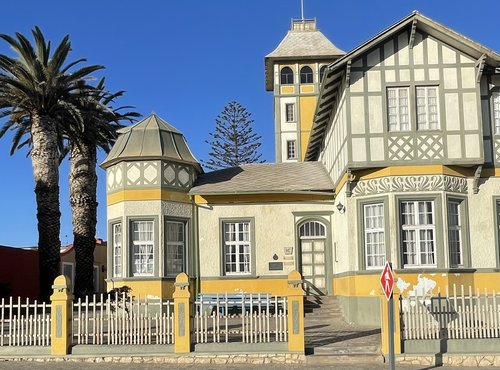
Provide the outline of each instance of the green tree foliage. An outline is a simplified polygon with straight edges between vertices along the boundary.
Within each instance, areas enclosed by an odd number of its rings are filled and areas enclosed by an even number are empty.
[[[13,58],[6,55],[0,55],[0,117],[9,117],[0,130],[0,138],[9,130],[14,130],[13,143],[11,153],[23,145],[29,145],[34,178],[37,208],[39,261],[40,267],[40,297],[47,301],[52,291],[51,287],[55,278],[60,272],[60,248],[59,167],[62,149],[60,142],[62,127],[56,117],[71,116],[79,125],[83,124],[80,110],[71,103],[76,95],[85,94],[92,88],[84,82],[89,74],[104,67],[93,65],[74,70],[75,66],[86,60],[82,59],[66,63],[71,47],[69,36],[65,36],[57,47],[52,51],[50,42],[46,42],[41,30],[36,26],[32,32],[35,43],[33,44],[22,34],[16,32],[16,37],[0,35],[3,40],[7,42],[17,55]],[[29,137],[24,142],[20,142],[25,135]]]
[[[257,163],[262,163],[261,156],[257,149],[261,146],[261,136],[253,132],[251,114],[239,103],[235,101],[231,101],[226,105],[221,113],[216,117],[215,122],[216,123],[215,132],[209,134],[213,139],[204,141],[211,146],[209,154],[210,159],[202,162],[208,169],[215,170],[230,167],[238,166],[242,164]]]

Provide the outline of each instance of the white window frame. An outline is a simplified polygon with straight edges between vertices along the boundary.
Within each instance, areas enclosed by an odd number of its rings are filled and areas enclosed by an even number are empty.
[[[297,151],[296,144],[297,144],[296,140],[287,140],[286,143],[287,156],[287,160],[290,160],[297,159]]]
[[[186,271],[187,236],[187,231],[186,222],[182,221],[174,220],[166,220],[165,227],[165,234],[166,242],[165,240],[166,249],[165,274],[168,276],[173,276]],[[169,240],[170,235],[169,230],[169,224],[181,226],[182,230],[180,234],[182,236],[182,240]],[[180,261],[180,269],[174,269],[174,265],[175,266],[179,265],[179,259]],[[177,261],[170,267],[170,261],[175,261],[173,260]],[[182,251],[180,258],[179,257],[179,251]]]
[[[493,114],[493,126],[494,134],[496,135],[500,135],[500,91],[494,91],[492,94]]]
[[[240,220],[238,221],[223,221],[222,225],[223,241],[223,253],[224,259],[223,264],[223,270],[226,275],[250,275],[252,272],[252,252],[251,227],[252,225],[250,220]],[[234,265],[234,268],[227,268]]]
[[[295,103],[285,103],[285,120],[287,123],[291,123],[296,122],[295,115]]]
[[[387,95],[388,129],[391,132],[405,132],[410,131],[411,127],[410,104],[409,105],[410,100],[409,96],[410,92],[409,87],[387,87]]]
[[[463,262],[464,258],[463,253],[463,247],[464,249],[462,234],[462,212],[461,208],[462,200],[450,199],[448,202],[448,240],[450,259],[450,268],[459,267],[463,266]]]
[[[416,86],[415,91],[416,107],[417,129],[420,130],[440,130],[439,103],[439,91],[438,86]]]
[[[116,223],[112,225],[112,240],[113,244],[112,248],[113,260],[112,258],[113,264],[113,277],[122,277],[123,273],[123,241],[122,237],[123,233],[122,223]]]
[[[435,204],[434,200],[402,200],[399,205],[399,213],[401,221],[401,229],[402,263],[403,267],[437,267],[436,221]],[[403,213],[404,204],[412,205],[412,211],[406,213],[406,219],[413,219],[411,223],[404,223],[405,217]],[[424,222],[430,213],[432,219],[432,223]],[[406,235],[412,235],[413,239],[406,238]],[[427,209],[428,205],[432,206],[429,213]],[[425,205],[422,213],[420,205]]]
[[[386,260],[385,229],[385,211],[384,202],[378,203],[363,204],[364,245],[365,263],[365,269],[378,269],[383,268]]]
[[[131,222],[131,231],[132,257],[132,276],[154,276],[154,220],[135,220]],[[151,225],[145,230],[135,229],[135,225]]]

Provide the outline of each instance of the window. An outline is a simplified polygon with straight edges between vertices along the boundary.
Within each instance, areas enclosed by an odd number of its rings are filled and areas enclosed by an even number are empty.
[[[132,270],[133,276],[149,276],[153,275],[154,241],[154,233],[153,229],[154,225],[154,221],[132,221],[132,244],[133,248],[132,255]]]
[[[320,82],[323,82],[324,73],[325,73],[327,66],[328,65],[323,65],[320,69]]]
[[[434,205],[434,201],[404,201],[400,203],[400,212],[402,228],[402,241],[403,265],[412,267],[421,266],[436,266],[435,235],[435,228]]]
[[[74,268],[73,263],[69,262],[63,262],[62,265],[62,274],[66,276],[70,279],[70,291],[72,291],[73,293],[74,287]]]
[[[113,277],[122,277],[122,227],[121,223],[117,223],[112,226],[112,232],[113,250],[112,248],[113,256]]]
[[[182,272],[185,272],[185,262],[186,240],[185,223],[177,221],[166,221],[166,273],[168,275],[175,275]]]
[[[494,128],[494,132],[497,136],[498,135],[500,134],[500,91],[497,91],[493,93],[493,110]]]
[[[383,267],[386,259],[385,240],[384,203],[377,203],[375,204],[367,204],[363,206],[364,228],[365,260],[366,269]]]
[[[417,124],[418,130],[434,130],[439,129],[438,95],[438,90],[437,86],[421,86],[416,88],[416,100],[417,120]]]
[[[286,122],[295,122],[295,104],[291,103],[287,103],[285,104],[286,116]]]
[[[456,200],[452,200],[448,202],[448,238],[450,258],[450,267],[457,267],[463,265],[462,248],[462,242],[461,229],[462,231],[460,206],[461,202]]]
[[[250,221],[242,221],[240,222],[223,222],[224,246],[224,270],[226,274],[251,274],[251,252],[250,229]]]
[[[294,140],[288,140],[287,143],[287,158],[288,160],[292,159],[296,159],[296,141]]]
[[[93,284],[94,292],[99,292],[99,271],[99,267],[98,265],[94,265],[93,268]]]
[[[294,78],[292,69],[289,67],[285,67],[281,69],[281,83],[282,85],[286,85],[293,84],[294,82]]]
[[[409,91],[408,87],[402,87],[400,88],[388,88],[387,90],[389,131],[410,131],[409,112],[409,98],[408,100]]]
[[[299,234],[300,238],[320,238],[322,239],[326,237],[326,234],[325,227],[322,223],[315,221],[309,221],[300,226],[299,230]]]
[[[312,70],[309,66],[305,66],[301,68],[300,73],[300,81],[302,84],[313,83],[313,74]]]

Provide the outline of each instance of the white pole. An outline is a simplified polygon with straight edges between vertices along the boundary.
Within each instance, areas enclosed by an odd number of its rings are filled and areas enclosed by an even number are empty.
[[[304,0],[301,0],[301,19],[304,20]]]

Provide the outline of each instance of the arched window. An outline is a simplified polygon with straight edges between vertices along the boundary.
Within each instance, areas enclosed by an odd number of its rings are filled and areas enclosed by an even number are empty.
[[[284,85],[293,84],[294,82],[294,78],[292,69],[289,67],[285,67],[281,69],[281,84]]]
[[[325,238],[326,236],[326,230],[325,225],[317,221],[309,221],[302,224],[299,228],[299,236],[301,239],[304,238]]]
[[[320,83],[324,82],[323,81],[324,74],[326,70],[327,66],[328,65],[323,65],[320,69]]]
[[[301,68],[300,73],[300,81],[302,84],[313,83],[313,74],[312,70],[309,66],[305,66]]]

